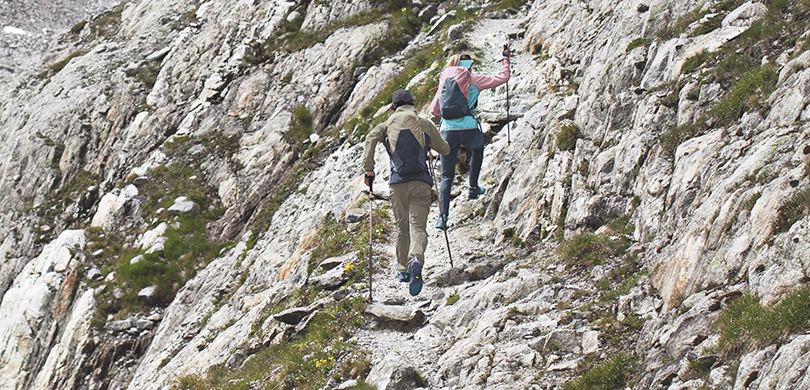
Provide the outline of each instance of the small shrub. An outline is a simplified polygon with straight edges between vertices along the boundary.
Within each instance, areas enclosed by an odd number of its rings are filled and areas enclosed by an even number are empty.
[[[460,298],[458,294],[454,292],[454,293],[447,297],[446,306],[448,306],[452,305],[457,302]]]
[[[649,46],[652,41],[652,39],[648,38],[636,38],[630,42],[626,48],[626,52],[628,53],[632,51],[634,49],[638,47],[644,47]]]
[[[562,126],[559,132],[556,136],[556,145],[560,151],[568,151],[574,149],[576,145],[576,140],[582,137],[579,126],[575,124],[568,124],[563,126]]]
[[[610,390],[623,388],[629,376],[628,373],[633,360],[630,356],[624,353],[620,353],[608,359],[602,363],[586,371],[579,377],[569,382],[564,385],[564,390]]]

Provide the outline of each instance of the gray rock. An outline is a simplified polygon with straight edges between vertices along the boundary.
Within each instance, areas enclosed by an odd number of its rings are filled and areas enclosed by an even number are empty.
[[[291,308],[278,313],[273,316],[276,320],[290,325],[296,325],[300,323],[303,319],[311,314],[315,309],[308,307],[298,307],[294,308]]]
[[[348,281],[348,276],[345,267],[338,266],[319,276],[310,277],[309,283],[316,288],[326,290],[334,290],[336,289]]]
[[[583,334],[582,339],[582,354],[588,355],[597,352],[599,348],[599,331],[588,331]]]
[[[419,19],[420,19],[424,22],[428,22],[435,16],[436,16],[438,9],[436,5],[431,3],[432,4],[429,4],[420,11],[418,15]]]
[[[130,260],[130,264],[135,264],[145,259],[143,255],[137,255]]]
[[[139,298],[143,298],[150,302],[156,301],[157,297],[157,288],[159,288],[155,285],[151,285],[153,286],[149,286],[142,289],[138,292],[138,296]]]
[[[199,210],[199,205],[195,202],[188,200],[177,202],[168,208],[168,212],[176,215],[183,214],[187,214],[195,212]]]
[[[151,321],[147,319],[136,319],[132,320],[133,327],[134,326],[140,330],[145,330],[152,329],[154,326],[154,322]]]
[[[94,281],[99,280],[103,278],[103,273],[97,268],[91,268],[87,273],[87,275],[86,275],[89,280]]]
[[[418,326],[423,323],[425,316],[422,310],[406,306],[394,306],[378,304],[371,304],[366,309],[366,313],[370,314],[376,318],[381,326],[406,327]]]
[[[150,179],[148,177],[144,176],[139,176],[132,181],[132,184],[139,188],[148,183],[149,183]]]
[[[350,223],[355,223],[363,220],[367,218],[368,214],[368,209],[358,208],[353,208],[345,210],[345,220]]]
[[[639,3],[637,7],[637,11],[640,13],[643,13],[648,11],[649,10],[649,6],[648,5],[643,3]]]
[[[457,24],[449,27],[448,30],[447,37],[449,41],[453,41],[458,39],[462,37],[463,31],[463,24]]]
[[[164,239],[162,236],[163,240],[159,240],[154,243],[145,253],[146,254],[161,253],[164,253],[163,252],[165,248],[164,241],[165,243],[165,238]]]
[[[127,330],[132,327],[132,322],[129,318],[124,320],[110,321],[105,324],[105,328],[113,332],[122,332]]]
[[[124,71],[125,74],[130,77],[134,76],[138,73],[140,69],[140,65],[136,63],[132,62],[130,62],[125,66]]]
[[[112,293],[114,298],[119,299],[123,297],[124,295],[123,289],[122,291],[121,288],[115,288]]]
[[[161,61],[171,50],[171,46],[155,51],[146,57],[146,60],[152,62],[156,62]]]
[[[349,389],[354,387],[358,384],[357,380],[352,379],[344,382],[335,387],[336,390],[344,390]]]
[[[392,352],[387,355],[378,363],[373,366],[366,379],[367,383],[375,387],[379,390],[410,390],[416,387],[416,371],[413,365],[404,357],[396,353]]]

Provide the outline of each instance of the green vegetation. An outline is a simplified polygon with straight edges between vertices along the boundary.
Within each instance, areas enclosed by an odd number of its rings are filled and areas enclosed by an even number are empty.
[[[68,31],[72,34],[76,35],[80,33],[84,28],[87,24],[87,20],[83,20],[70,27],[72,28]]]
[[[454,291],[454,293],[448,296],[447,300],[446,301],[446,306],[448,306],[452,305],[457,302],[460,298],[458,294]]]
[[[318,31],[300,30],[304,20],[303,16],[285,22],[267,42],[259,53],[247,56],[246,61],[252,64],[256,64],[267,61],[272,61],[278,51],[294,52],[309,48],[318,43],[322,43],[336,31],[341,28],[361,26],[377,22],[386,15],[378,9],[360,12],[340,22],[328,26]],[[379,46],[382,50],[371,54],[371,56],[380,56],[397,52],[407,45],[409,37],[414,36],[422,22],[403,1],[392,1],[387,7],[394,11],[387,15],[388,31],[385,38],[380,41]]]
[[[317,233],[318,239],[318,245],[313,251],[309,259],[308,272],[312,273],[319,263],[328,258],[339,256],[354,251],[360,251],[359,257],[364,258],[368,256],[368,223],[359,223],[350,227],[346,222],[335,219],[331,214],[326,217]],[[377,207],[374,214],[374,230],[373,235],[375,240],[383,240],[390,232],[391,226],[388,220],[388,208]],[[364,273],[366,264],[362,263],[358,272]]]
[[[710,12],[707,10],[703,11],[696,9],[684,15],[674,23],[670,23],[666,28],[659,30],[656,34],[657,37],[662,40],[667,40],[679,36],[687,31],[691,24],[699,20]]]
[[[293,119],[290,128],[287,133],[287,136],[291,138],[291,140],[296,147],[303,148],[302,143],[308,139],[313,130],[311,113],[304,103],[300,103],[293,111]]]
[[[687,60],[681,70],[682,74],[690,74],[701,67],[709,70],[700,74],[696,80],[700,83],[719,83],[728,93],[717,103],[693,122],[679,127],[674,126],[661,136],[665,152],[672,154],[679,144],[685,140],[702,134],[710,127],[722,127],[734,122],[745,112],[766,109],[765,104],[769,95],[774,91],[778,75],[774,66],[769,64],[759,66],[763,57],[774,58],[784,50],[798,45],[802,34],[810,27],[810,22],[805,16],[810,10],[810,0],[773,0],[765,3],[768,11],[763,18],[753,23],[750,28],[712,54],[701,53]],[[689,25],[705,16],[708,11],[693,11],[658,32],[659,39],[668,39],[687,31]],[[742,0],[727,0],[716,5],[713,11],[719,14],[696,28],[691,34],[701,34],[713,29],[726,14],[741,4]],[[660,103],[672,108],[677,108],[678,93],[683,85],[671,85],[673,91]]]
[[[772,307],[765,307],[761,305],[759,297],[755,295],[745,295],[730,304],[717,319],[714,324],[715,329],[719,332],[720,338],[717,347],[720,351],[733,355],[739,355],[753,348],[759,348],[777,342],[784,341],[788,335],[810,331],[810,313],[807,309],[810,305],[810,287],[805,286],[788,295]]]
[[[144,84],[145,87],[150,90],[152,89],[155,83],[161,67],[154,65],[148,65],[139,69],[136,75],[136,79]]]
[[[583,233],[563,242],[557,249],[558,253],[567,264],[575,266],[581,266],[592,267],[596,265],[603,264],[609,259],[616,258],[623,256],[630,245],[630,240],[624,236],[612,237],[607,234],[599,234]]]
[[[681,74],[688,74],[692,73],[709,60],[710,54],[705,50],[687,59],[684,63],[681,69]]]
[[[645,47],[649,46],[652,42],[652,38],[636,38],[629,43],[626,49],[627,54],[628,53],[630,52],[634,49],[638,47]]]
[[[303,333],[289,342],[269,347],[264,347],[235,371],[221,365],[212,367],[204,378],[193,375],[180,377],[173,389],[181,390],[226,389],[244,389],[248,388],[271,389],[320,389],[331,378],[338,380],[364,377],[370,370],[370,363],[352,339],[353,332],[363,325],[363,314],[366,304],[362,297],[346,298],[333,306],[315,315]],[[368,388],[367,384],[360,382],[358,389]]]
[[[573,149],[576,145],[576,140],[582,137],[579,126],[573,123],[571,123],[562,126],[560,130],[556,136],[556,145],[560,151],[568,151]]]
[[[510,228],[503,229],[502,234],[505,240],[507,240],[513,245],[518,247],[523,245],[523,240],[515,233],[515,229],[510,227]]]
[[[161,165],[150,172],[150,181],[141,187],[140,192],[147,197],[141,204],[141,210],[144,216],[162,218],[156,211],[170,207],[178,196],[185,196],[200,205],[201,211],[176,217],[175,223],[169,226],[164,235],[166,239],[163,252],[145,253],[148,248],[136,249],[125,247],[123,243],[125,238],[113,233],[106,233],[94,228],[88,231],[89,251],[103,250],[102,255],[92,260],[105,275],[113,271],[116,278],[111,282],[104,282],[108,285],[99,299],[100,303],[96,316],[101,320],[109,314],[115,314],[119,317],[125,317],[136,311],[146,311],[151,305],[167,305],[184,284],[228,247],[233,246],[232,242],[209,241],[206,235],[206,224],[219,218],[225,210],[213,201],[216,197],[216,190],[206,186],[202,178],[198,178],[193,170],[184,164]],[[145,302],[137,296],[140,289],[156,285],[156,299],[151,302]],[[112,298],[112,291],[119,287],[124,294],[120,299]],[[139,261],[132,264],[131,260],[138,256]],[[97,320],[95,326],[103,323]]]
[[[123,1],[109,10],[102,13],[96,16],[89,21],[91,34],[93,39],[101,37],[104,38],[110,38],[117,33],[121,23],[121,15],[127,1]]]
[[[600,364],[586,371],[579,377],[565,384],[564,390],[608,390],[619,389],[624,387],[628,378],[630,369],[634,361],[632,357],[624,353],[620,353],[611,357]]]
[[[674,155],[675,151],[679,145],[688,139],[692,138],[702,133],[706,129],[705,118],[702,117],[692,122],[687,123],[681,126],[673,126],[659,137],[659,140],[662,144],[662,148],[664,152],[670,155]]]
[[[736,120],[746,111],[759,108],[764,100],[768,97],[775,88],[778,74],[773,66],[769,65],[765,65],[748,71],[733,87],[723,99],[710,109],[710,114],[717,120],[719,125],[726,125]]]
[[[49,73],[46,72],[46,75],[54,75],[60,71],[73,59],[85,55],[86,51],[81,50],[77,50],[70,53],[67,57],[48,66]]]
[[[689,35],[689,37],[694,37],[706,34],[711,32],[721,27],[722,20],[726,16],[722,14],[717,14],[704,22],[693,30]]]
[[[429,103],[433,96],[434,91],[429,90],[434,86],[432,82],[438,75],[443,62],[440,45],[436,44],[419,51],[406,61],[406,65],[377,95],[370,104],[361,109],[358,115],[344,124],[344,129],[353,133],[352,142],[357,143],[377,124],[385,121],[391,113],[385,113],[376,117],[372,117],[380,108],[391,104],[391,96],[396,89],[405,88],[412,78],[419,73],[430,67],[432,63],[438,62],[439,66],[431,71],[431,74],[426,77],[424,82],[411,89],[415,99],[414,104],[419,107]]]
[[[788,231],[791,226],[810,212],[810,188],[805,188],[794,193],[779,209],[778,215],[773,224],[772,229],[774,235]]]
[[[613,272],[610,280],[619,282],[620,284],[614,288],[604,292],[599,296],[598,301],[601,304],[609,303],[617,299],[621,296],[628,294],[630,290],[637,285],[639,280],[644,276],[648,274],[648,271],[629,271],[623,272],[620,270],[617,272]]]

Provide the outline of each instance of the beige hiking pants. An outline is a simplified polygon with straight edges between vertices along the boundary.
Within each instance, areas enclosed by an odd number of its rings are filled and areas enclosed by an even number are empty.
[[[398,271],[405,272],[408,268],[409,263],[415,256],[424,265],[424,255],[428,241],[428,237],[426,229],[431,199],[431,188],[427,183],[420,181],[413,181],[409,182],[391,185],[391,201],[397,234],[396,254],[398,263]]]

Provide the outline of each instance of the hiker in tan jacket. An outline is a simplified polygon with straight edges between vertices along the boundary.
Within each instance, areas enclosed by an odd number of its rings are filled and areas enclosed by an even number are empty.
[[[413,104],[413,96],[408,90],[400,89],[393,93],[391,109],[396,110],[387,121],[376,126],[366,137],[364,156],[365,183],[370,186],[374,178],[374,152],[378,142],[383,142],[390,158],[390,176],[391,200],[397,234],[396,254],[398,263],[398,277],[401,282],[408,283],[410,294],[414,296],[419,294],[423,285],[422,270],[424,263],[424,255],[428,240],[426,228],[431,200],[431,188],[433,184],[433,176],[425,162],[430,148],[445,156],[450,150],[449,144],[442,138],[434,124],[429,120],[419,117]]]

